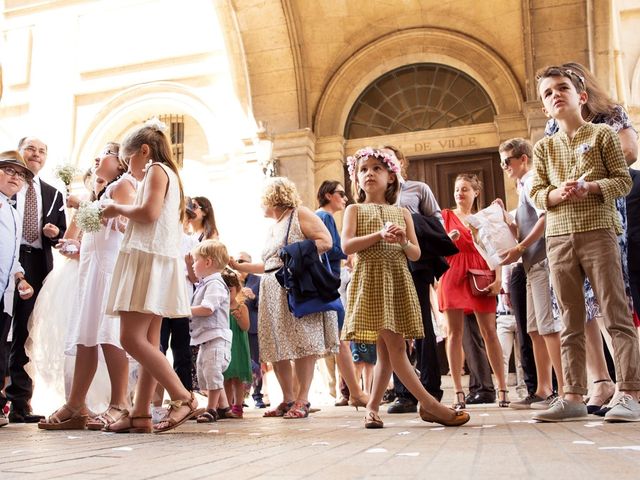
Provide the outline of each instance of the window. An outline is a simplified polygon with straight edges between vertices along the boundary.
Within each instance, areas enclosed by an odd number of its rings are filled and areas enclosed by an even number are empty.
[[[366,88],[356,101],[349,114],[345,129],[345,138],[349,139],[453,127],[493,121],[495,110],[493,104],[484,89],[472,78],[465,73],[451,67],[438,64],[415,64],[401,67],[383,75]]]
[[[173,115],[160,115],[158,119],[167,125],[167,133],[171,144],[173,157],[179,168],[182,168],[184,159],[184,115]]]

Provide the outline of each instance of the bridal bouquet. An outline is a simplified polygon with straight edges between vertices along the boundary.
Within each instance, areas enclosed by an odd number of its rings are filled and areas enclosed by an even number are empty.
[[[71,185],[75,176],[78,172],[78,169],[72,165],[67,164],[65,165],[60,165],[55,168],[55,173],[56,177],[60,179],[64,183],[67,188]]]
[[[83,231],[89,233],[99,232],[102,227],[102,207],[98,201],[90,202],[84,201],[86,202],[81,202],[74,219],[79,228]]]

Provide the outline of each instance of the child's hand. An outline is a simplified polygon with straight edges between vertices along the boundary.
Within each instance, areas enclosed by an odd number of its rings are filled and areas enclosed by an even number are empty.
[[[455,241],[459,239],[460,238],[460,234],[459,230],[455,229],[454,229],[449,232],[448,231],[448,235],[452,241]]]
[[[392,224],[387,228],[387,232],[394,236],[393,240],[386,240],[391,243],[395,243],[406,244],[407,240],[406,230],[396,224]]]
[[[502,287],[501,285],[501,281],[497,280],[490,284],[489,284],[486,289],[488,291],[488,295],[491,296],[496,296],[501,293],[500,292]]]
[[[115,204],[108,204],[103,207],[101,211],[102,213],[102,219],[106,218],[106,219],[115,217],[119,215],[118,208],[119,207]]]
[[[383,241],[390,242],[388,243],[393,243],[395,240],[395,235],[390,232],[390,228],[394,225],[390,222],[386,222],[383,227],[380,231],[379,233]]]
[[[66,198],[67,207],[76,209],[79,208],[80,202],[80,198],[75,195],[69,194],[68,194]]]

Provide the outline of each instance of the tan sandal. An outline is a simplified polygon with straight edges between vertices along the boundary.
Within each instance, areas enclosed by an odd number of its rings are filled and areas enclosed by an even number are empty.
[[[124,411],[125,410],[114,405],[110,405],[105,412],[92,418],[87,422],[86,426],[88,430],[97,431],[101,430],[105,428],[118,420],[121,416]],[[117,412],[115,416],[110,413],[113,411]]]
[[[130,416],[130,412],[126,409],[123,409],[119,418],[110,424],[105,426],[102,430],[106,432],[117,433],[147,434],[152,432],[151,421],[151,415]],[[135,424],[137,420],[145,420],[145,425]],[[119,422],[125,422],[124,426],[115,426]]]
[[[84,405],[79,408],[75,409],[66,404],[58,409],[50,416],[46,419],[42,420],[38,423],[38,428],[46,430],[83,430],[85,427],[88,419],[88,415],[86,412],[86,408]],[[63,418],[62,415],[65,411],[72,414],[66,418]]]
[[[189,400],[175,400],[169,402],[168,410],[166,416],[157,424],[153,426],[154,433],[162,433],[173,429],[181,425],[191,418],[198,416],[205,412],[205,408],[198,408],[198,402],[192,391],[191,396]],[[177,418],[171,416],[172,411],[177,411],[183,406],[188,407],[189,411],[181,417]],[[166,426],[159,426],[163,424]]]

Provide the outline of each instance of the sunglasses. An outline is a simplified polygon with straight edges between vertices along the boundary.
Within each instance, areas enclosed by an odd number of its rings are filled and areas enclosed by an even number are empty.
[[[340,197],[345,198],[347,195],[345,191],[340,191],[336,190],[332,193],[337,194],[341,195],[340,196]]]
[[[511,160],[521,158],[518,156],[512,156],[502,159],[501,157],[500,161],[500,165],[502,169],[505,169],[509,167],[511,162]]]
[[[23,171],[19,171],[15,169],[12,167],[1,167],[0,169],[7,175],[10,177],[16,177],[23,182],[26,181],[27,175]]]

